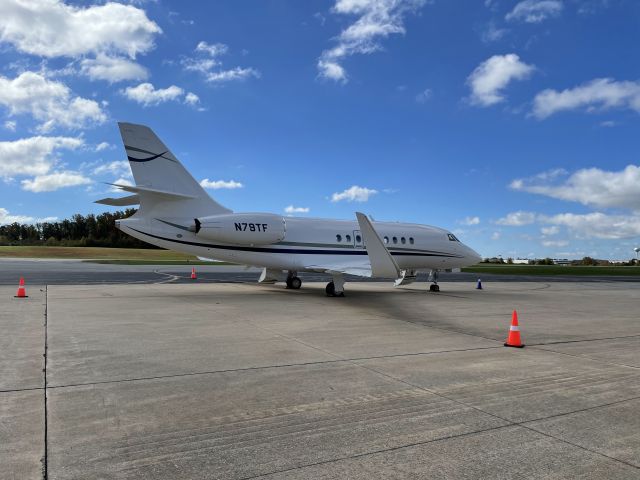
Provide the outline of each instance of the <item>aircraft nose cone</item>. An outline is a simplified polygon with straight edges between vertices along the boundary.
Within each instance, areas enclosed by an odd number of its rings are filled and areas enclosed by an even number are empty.
[[[482,259],[482,257],[474,250],[469,247],[466,247],[468,251],[467,257],[468,257],[470,264],[475,264],[479,263]]]

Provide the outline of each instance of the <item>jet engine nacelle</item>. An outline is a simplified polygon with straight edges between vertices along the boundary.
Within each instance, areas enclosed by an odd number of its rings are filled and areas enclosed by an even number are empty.
[[[281,241],[285,236],[285,220],[283,216],[264,213],[232,213],[195,218],[195,233],[199,237],[221,242],[244,245],[260,245],[271,244]]]

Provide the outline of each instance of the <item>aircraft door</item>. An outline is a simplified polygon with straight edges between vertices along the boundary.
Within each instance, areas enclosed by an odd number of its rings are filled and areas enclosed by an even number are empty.
[[[363,238],[361,233],[360,230],[354,230],[353,233],[353,237],[354,247],[356,248],[360,248],[360,249],[364,248]]]

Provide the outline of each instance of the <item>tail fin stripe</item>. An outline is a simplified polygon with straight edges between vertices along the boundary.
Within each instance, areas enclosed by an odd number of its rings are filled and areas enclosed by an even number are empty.
[[[143,158],[139,159],[128,156],[128,160],[134,162],[147,162],[159,158],[157,157],[161,157],[165,159],[174,161],[168,158],[162,156],[168,152],[166,151],[159,154],[157,154],[147,158]]]

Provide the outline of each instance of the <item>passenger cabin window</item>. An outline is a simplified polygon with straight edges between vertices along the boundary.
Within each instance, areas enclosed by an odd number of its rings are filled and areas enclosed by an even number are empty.
[[[357,243],[361,243],[361,239],[362,240],[360,235],[356,235],[356,241]]]
[[[346,236],[346,240],[347,242],[351,242],[351,236],[347,234]]]
[[[451,233],[448,234],[448,238],[450,241],[454,241],[459,242],[459,241],[456,236]]]
[[[409,238],[409,242],[412,246],[414,243],[414,238],[412,237]]]
[[[394,244],[397,244],[398,240],[397,237],[394,236],[392,240]]]
[[[342,240],[342,236],[339,234],[337,234],[336,237],[337,242],[341,242]]]
[[[406,238],[404,237],[401,238],[401,243],[404,244],[406,244]]]
[[[387,236],[385,236],[384,239],[383,238],[385,244],[388,244],[389,242],[389,237]]]

